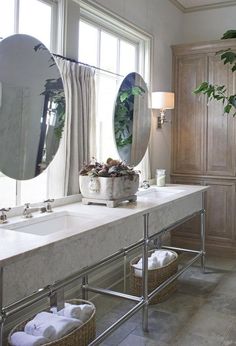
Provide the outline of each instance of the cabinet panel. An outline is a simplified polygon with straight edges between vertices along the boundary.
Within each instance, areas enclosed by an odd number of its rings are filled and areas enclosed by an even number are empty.
[[[235,218],[234,214],[235,206],[235,183],[228,181],[217,181],[217,180],[206,180],[206,185],[209,185],[210,187],[207,193],[206,202],[206,240],[212,244],[215,242],[223,242],[230,243],[235,239],[234,232],[234,224]]]
[[[176,100],[175,113],[173,119],[173,169],[174,173],[202,173],[204,170],[204,162],[205,158],[204,153],[205,142],[206,116],[205,98],[194,95],[193,91],[202,81],[206,79],[207,65],[207,57],[203,55],[194,55],[192,56],[182,56],[176,58],[175,67],[175,86]]]
[[[223,114],[223,107],[222,103],[213,100],[208,102],[207,129],[207,174],[231,176],[235,176],[235,147],[234,143],[235,125],[235,118]],[[209,55],[209,80],[210,84],[225,85],[227,89],[233,92],[233,86],[235,82],[232,77],[232,73],[230,67],[226,66],[220,61],[219,57],[215,55]]]

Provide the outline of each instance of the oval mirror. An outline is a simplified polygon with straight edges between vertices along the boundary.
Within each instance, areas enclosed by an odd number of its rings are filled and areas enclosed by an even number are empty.
[[[63,85],[60,73],[56,63],[49,51],[39,40],[27,35],[18,34],[8,37],[0,42],[0,169],[5,175],[18,180],[24,180],[33,178],[40,174],[49,164],[56,154],[59,144],[63,129],[65,113],[65,99]]]
[[[148,105],[148,90],[146,84],[141,76],[138,73],[134,72],[127,75],[123,80],[118,91],[114,112],[114,134],[116,146],[121,160],[126,161],[127,164],[135,166],[141,161],[146,152],[149,140],[151,127],[151,111]]]

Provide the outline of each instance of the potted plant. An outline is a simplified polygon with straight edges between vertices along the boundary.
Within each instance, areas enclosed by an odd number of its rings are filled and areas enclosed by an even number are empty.
[[[83,166],[79,173],[80,190],[82,195],[84,204],[95,203],[101,203],[113,207],[123,200],[136,200],[135,192],[137,192],[139,185],[139,173],[132,168],[134,167],[127,166],[125,162],[108,158],[106,163],[100,163],[93,159],[90,163]]]

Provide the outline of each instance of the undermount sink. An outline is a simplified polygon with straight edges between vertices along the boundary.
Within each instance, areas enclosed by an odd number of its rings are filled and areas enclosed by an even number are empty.
[[[157,199],[169,197],[173,196],[179,193],[184,192],[184,190],[168,188],[169,187],[158,187],[152,186],[152,187],[145,189],[139,190],[137,194],[138,196],[142,196],[142,198],[148,198],[148,199],[152,198]]]
[[[88,215],[83,215],[71,212],[63,211],[61,212],[55,212],[51,214],[39,216],[34,218],[20,221],[13,224],[4,225],[3,228],[13,231],[32,234],[36,235],[43,236],[49,235],[61,231],[67,232],[69,231],[78,230],[79,227],[86,225],[89,221]]]

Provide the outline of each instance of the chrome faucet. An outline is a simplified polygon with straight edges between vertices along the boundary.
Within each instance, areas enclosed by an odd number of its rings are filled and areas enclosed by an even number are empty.
[[[42,212],[40,213],[44,213],[48,210],[47,209],[45,206],[37,207],[30,207],[30,203],[25,203],[25,206],[23,212],[23,216],[26,218],[31,218],[33,216],[32,213],[38,211]]]
[[[148,189],[150,186],[149,182],[146,180],[144,180],[141,185],[140,187],[146,189]]]
[[[53,212],[51,203],[54,202],[54,199],[47,199],[49,200],[45,200],[44,203],[48,203],[46,205],[46,212]]]
[[[8,221],[7,222],[7,217],[6,212],[7,212],[12,209],[10,208],[5,209],[7,208],[1,208],[0,211],[1,212],[0,219],[0,224],[7,223]]]

